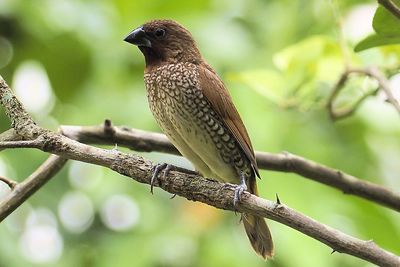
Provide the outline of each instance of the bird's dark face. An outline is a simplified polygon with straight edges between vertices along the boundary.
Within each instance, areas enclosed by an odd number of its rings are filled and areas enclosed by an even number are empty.
[[[184,27],[172,20],[154,20],[143,25],[132,31],[124,40],[125,41],[138,46],[144,55],[146,60],[146,65],[151,65],[166,62],[174,63],[177,62],[191,62],[195,63],[201,61],[201,57],[195,42],[190,33]]]

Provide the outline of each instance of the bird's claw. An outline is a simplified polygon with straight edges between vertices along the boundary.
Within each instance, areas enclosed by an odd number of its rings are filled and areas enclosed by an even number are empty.
[[[116,142],[114,146],[111,150],[113,152],[118,152],[119,150],[118,149],[118,145]]]
[[[245,177],[243,173],[241,173],[241,183],[235,188],[234,195],[234,199],[233,201],[234,207],[237,207],[237,205],[241,200],[241,196],[243,192],[247,190],[246,181]]]
[[[150,191],[153,195],[153,189],[154,185],[157,180],[157,177],[162,170],[164,170],[163,177],[164,178],[166,178],[168,175],[173,166],[169,164],[165,163],[160,163],[162,164],[158,164],[152,167],[152,176],[150,182]]]
[[[247,190],[247,186],[242,184],[241,184],[236,187],[234,195],[234,199],[233,203],[236,208],[237,206],[237,205],[241,200],[241,196],[243,192]]]

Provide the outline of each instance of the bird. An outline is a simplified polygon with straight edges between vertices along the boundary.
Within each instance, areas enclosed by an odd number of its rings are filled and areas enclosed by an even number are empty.
[[[160,127],[179,152],[190,161],[202,176],[224,182],[237,184],[233,201],[235,206],[240,202],[240,196],[246,190],[253,194],[258,195],[256,176],[260,177],[253,148],[247,131],[241,118],[225,85],[216,72],[206,61],[202,56],[192,34],[183,26],[174,20],[162,19],[156,19],[145,23],[131,31],[124,40],[129,43],[137,46],[144,56],[145,61],[144,80],[150,109]],[[247,236],[255,252],[265,259],[272,258],[274,251],[273,243],[270,231],[264,219],[255,215],[243,213],[241,216]],[[157,166],[152,178],[152,184],[158,173],[166,164]]]

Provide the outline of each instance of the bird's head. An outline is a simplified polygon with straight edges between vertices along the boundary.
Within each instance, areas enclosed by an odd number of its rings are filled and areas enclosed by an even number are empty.
[[[124,40],[125,41],[137,46],[145,56],[146,64],[147,66],[166,62],[167,63],[186,62],[199,63],[202,59],[200,53],[194,40],[189,31],[175,21],[169,20],[153,20],[133,30]]]

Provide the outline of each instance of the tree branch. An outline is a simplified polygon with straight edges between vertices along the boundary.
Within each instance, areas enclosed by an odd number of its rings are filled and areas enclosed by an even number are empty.
[[[23,139],[22,138],[20,135],[16,134],[15,130],[12,128],[0,134],[0,142],[14,141],[18,141]],[[0,151],[4,150],[2,149],[4,148],[0,148]]]
[[[9,186],[9,187],[12,191],[16,186],[18,184],[17,182],[10,179],[6,178],[2,176],[0,176],[0,181],[1,181]]]
[[[9,129],[0,134],[0,141],[17,141],[22,140],[22,137],[16,134],[15,130],[12,128],[10,129]]]
[[[400,263],[400,258],[382,249],[372,242],[357,239],[316,221],[285,206],[257,197],[246,192],[237,208],[238,211],[262,216],[277,221],[316,239],[329,246],[336,251],[352,255],[382,266],[395,266]],[[80,143],[58,134],[47,134],[48,140],[41,149],[45,151],[51,151],[63,157],[103,166],[111,169],[123,175],[130,177],[139,182],[149,184],[154,164],[144,158],[134,155],[130,155],[113,150],[107,150],[93,147]],[[199,201],[221,209],[236,210],[232,202],[235,186],[206,179],[200,176],[175,170],[171,170],[167,177],[159,176],[156,185],[173,194],[177,194],[190,200]]]
[[[249,193],[245,192],[237,208],[238,211],[257,215],[275,220],[314,238],[331,247],[336,251],[349,254],[381,266],[398,266],[400,261],[399,257],[381,248],[371,241],[365,241],[357,239],[316,221],[291,209],[285,205],[262,199]],[[52,132],[24,122],[15,117],[20,113],[18,109],[11,112],[14,107],[22,106],[15,97],[10,101],[2,103],[15,127],[20,129],[16,132],[22,133],[24,137],[32,139],[40,137],[42,144],[38,149],[56,154],[62,157],[100,165],[111,169],[121,174],[128,176],[141,183],[149,184],[152,171],[153,163],[136,155],[130,155],[114,150],[107,150],[89,146],[70,139],[60,134]],[[167,177],[159,176],[156,185],[171,193],[182,196],[190,200],[199,201],[221,209],[236,210],[233,204],[233,200],[235,186],[206,179],[197,175],[172,169]],[[4,81],[0,79],[0,99],[4,99],[4,95],[13,95]],[[25,127],[20,127],[23,122]],[[38,133],[33,135],[31,131]]]
[[[378,3],[382,5],[383,6],[395,16],[399,19],[400,19],[400,8],[391,0],[378,0]]]
[[[51,155],[40,167],[22,182],[14,185],[11,192],[4,198],[0,201],[0,222],[2,221],[17,208],[54,176],[66,163],[67,159],[55,155]]]
[[[380,71],[377,68],[371,67],[362,69],[358,68],[347,68],[341,75],[339,79],[334,86],[330,95],[327,102],[327,106],[330,117],[332,120],[336,120],[344,118],[349,116],[353,114],[356,110],[367,97],[375,95],[381,89],[385,94],[389,103],[400,113],[400,104],[394,96],[391,89],[388,81]],[[340,110],[335,110],[334,103],[339,94],[342,90],[346,84],[351,74],[355,74],[353,73],[371,77],[378,82],[378,89],[365,94],[361,98],[356,101],[352,107],[346,109]]]
[[[385,206],[400,212],[400,194],[381,186],[357,178],[353,176],[292,154],[286,153],[275,154],[263,152],[256,152],[257,162],[259,168],[269,170],[295,173],[307,178],[338,189],[347,194],[355,195]],[[81,127],[83,126],[61,126],[60,130],[62,134],[80,142],[91,144],[108,145],[118,144],[136,151],[149,152],[162,152],[176,155],[180,155],[178,151],[169,141],[165,135],[157,133],[123,127],[117,127],[112,125],[110,120],[106,120],[104,125]]]
[[[41,141],[39,139],[35,139],[33,140],[29,140],[11,141],[6,141],[0,142],[0,151],[4,149],[13,148],[37,148],[41,145]]]
[[[371,68],[361,69],[355,69],[352,71],[362,73],[374,79],[378,82],[379,86],[383,91],[386,95],[387,99],[388,102],[394,106],[396,110],[400,113],[400,105],[398,101],[394,96],[390,87],[389,82],[383,74],[378,69],[374,67],[369,67]]]

